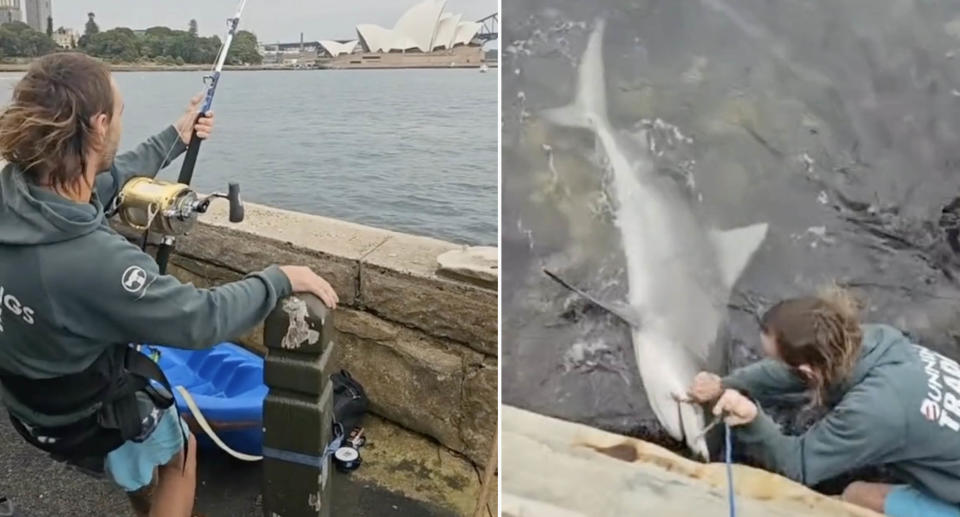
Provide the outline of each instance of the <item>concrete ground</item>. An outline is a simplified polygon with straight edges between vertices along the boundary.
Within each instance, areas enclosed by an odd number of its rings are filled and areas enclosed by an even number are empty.
[[[17,517],[90,516],[120,516],[133,515],[122,492],[110,484],[67,469],[26,444],[12,428],[4,411],[0,418],[0,497],[7,497],[15,503]],[[196,513],[208,517],[230,517],[263,516],[260,505],[261,465],[235,461],[216,451],[201,451],[199,462]],[[341,517],[407,516],[416,517],[451,517],[453,513],[395,494],[359,480],[355,477],[335,473],[332,516]]]

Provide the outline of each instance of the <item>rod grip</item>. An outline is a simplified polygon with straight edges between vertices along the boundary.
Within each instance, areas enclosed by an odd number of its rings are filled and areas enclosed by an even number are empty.
[[[198,136],[194,123],[191,139],[181,169],[178,180],[179,183],[189,185],[191,181],[202,141]]]

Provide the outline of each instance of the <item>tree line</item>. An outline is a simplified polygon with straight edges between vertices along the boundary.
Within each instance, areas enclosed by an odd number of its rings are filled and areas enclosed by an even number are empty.
[[[124,63],[145,62],[164,64],[208,64],[214,61],[223,43],[218,36],[206,37],[199,36],[197,23],[194,19],[189,22],[187,31],[157,26],[138,33],[128,28],[116,28],[101,32],[96,22],[94,13],[89,13],[84,33],[77,41],[71,41],[69,49],[60,48],[53,40],[52,20],[48,18],[47,33],[33,30],[29,25],[19,21],[0,25],[0,57],[37,57],[53,52],[68,50],[80,51],[107,61]],[[263,58],[258,51],[257,37],[249,31],[239,31],[234,39],[226,64],[260,64]],[[58,32],[66,32],[61,28]]]

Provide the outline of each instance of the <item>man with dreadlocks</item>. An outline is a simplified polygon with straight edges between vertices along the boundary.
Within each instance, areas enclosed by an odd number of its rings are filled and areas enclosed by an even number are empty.
[[[853,482],[844,491],[843,500],[895,517],[940,516],[960,517],[960,367],[957,362],[911,342],[903,333],[888,325],[860,324],[858,302],[847,293],[836,289],[815,297],[792,298],[776,304],[761,319],[761,339],[767,359],[737,370],[723,378],[705,371],[697,375],[690,390],[691,399],[703,403],[716,401],[713,412],[734,428],[736,438],[768,468],[809,486],[862,467],[887,466],[904,484]],[[762,409],[765,404],[805,399],[830,411],[800,436],[786,436]]]
[[[68,463],[108,477],[128,493],[138,516],[188,517],[192,511],[196,481],[194,440],[185,428],[169,393],[160,392],[150,381],[166,380],[155,364],[128,344],[153,343],[200,350],[243,334],[263,320],[281,299],[297,292],[314,294],[334,308],[339,298],[328,283],[304,266],[272,266],[214,289],[199,289],[160,272],[153,258],[112,230],[103,213],[127,181],[136,176],[154,176],[187,149],[194,129],[199,139],[209,137],[213,124],[212,112],[198,118],[199,96],[178,120],[128,153],[116,155],[122,131],[123,99],[106,64],[80,53],[56,53],[35,61],[14,89],[11,101],[0,113],[0,155],[7,162],[0,171],[0,396],[15,428],[28,443]]]

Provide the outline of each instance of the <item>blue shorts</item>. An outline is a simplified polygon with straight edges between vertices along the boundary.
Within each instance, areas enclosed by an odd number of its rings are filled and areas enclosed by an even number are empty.
[[[156,468],[170,462],[172,458],[184,448],[184,435],[189,436],[189,429],[180,417],[174,404],[167,410],[150,436],[142,442],[127,441],[119,448],[109,453],[106,459],[106,471],[116,484],[128,492],[134,492],[150,484]]]
[[[918,516],[929,517],[960,517],[960,505],[948,503],[926,493],[907,485],[896,485],[888,494],[885,500],[884,513],[891,517],[914,517]]]

